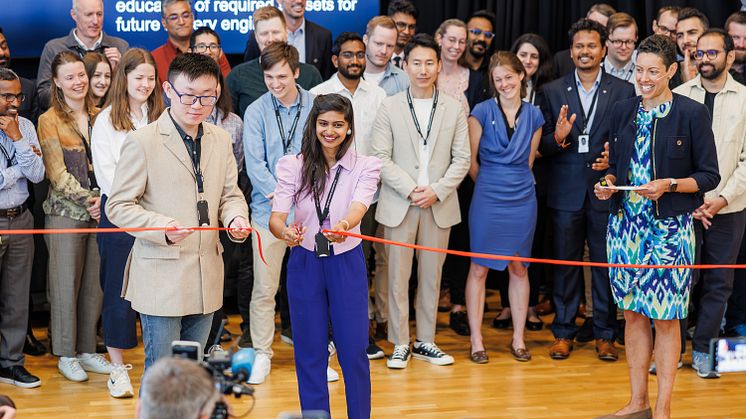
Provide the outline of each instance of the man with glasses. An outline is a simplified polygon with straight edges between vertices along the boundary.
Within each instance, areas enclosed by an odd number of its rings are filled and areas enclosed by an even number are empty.
[[[696,237],[697,241],[696,264],[735,264],[746,225],[746,122],[746,86],[736,82],[728,72],[735,59],[733,38],[721,29],[709,29],[698,38],[695,55],[699,75],[692,80],[678,87],[674,91],[706,105],[711,116],[721,180],[717,188],[705,194],[704,204],[694,212]],[[716,378],[720,375],[711,368],[709,349],[710,340],[719,336],[720,328],[728,300],[733,290],[734,269],[694,270],[694,283],[702,282],[702,290],[699,301],[695,301],[696,325],[692,339],[692,365],[700,378]]]
[[[248,208],[243,195],[237,185],[237,170],[230,136],[225,130],[203,123],[210,115],[217,100],[220,69],[213,59],[201,54],[185,53],[177,56],[170,65],[167,80],[162,85],[171,104],[156,121],[129,134],[123,146],[106,212],[112,222],[122,227],[153,228],[169,227],[166,231],[157,230],[134,233],[135,241],[123,281],[123,295],[140,314],[145,348],[145,368],[150,367],[157,359],[171,355],[171,342],[175,340],[196,341],[206,346],[214,312],[223,305],[224,268],[217,231],[194,231],[197,226],[218,227],[219,223],[228,228],[231,240],[242,243],[248,235]]]
[[[158,77],[161,82],[166,81],[169,66],[175,57],[180,54],[188,51],[190,39],[193,30],[194,22],[194,17],[189,0],[162,0],[162,24],[168,35],[167,42],[151,52],[156,64]],[[230,65],[225,55],[218,44],[217,49],[212,47],[211,52],[218,55],[218,61],[222,75],[226,77],[231,70]]]
[[[652,21],[652,29],[655,34],[670,37],[675,43],[676,39],[676,27],[678,20],[679,13],[681,8],[677,6],[664,6],[659,9],[655,19]]]
[[[481,10],[472,15],[467,22],[467,47],[464,54],[464,59],[468,67],[483,74],[486,86],[487,79],[486,75],[489,64],[489,54],[493,40],[495,35],[493,26],[495,19],[495,15],[485,10]]]
[[[94,51],[102,53],[107,57],[113,69],[115,69],[121,57],[130,46],[124,39],[110,36],[103,32],[103,0],[72,0],[72,7],[70,14],[76,25],[68,35],[48,41],[44,47],[40,59],[36,83],[37,94],[40,112],[50,107],[49,97],[50,85],[52,78],[51,64],[56,55],[60,52],[70,50],[83,57],[89,51]]]
[[[20,79],[12,70],[0,66],[0,162],[0,234],[2,230],[33,229],[33,217],[25,203],[29,196],[28,181],[37,183],[44,179],[44,167],[34,126],[29,120],[19,115],[19,109],[26,96],[22,92]],[[0,320],[0,382],[14,385],[24,388],[33,388],[41,385],[40,379],[25,370],[23,350],[28,324],[29,297],[34,247],[33,237],[29,235],[0,235]]]
[[[633,17],[626,13],[619,12],[612,15],[609,19],[607,25],[608,38],[606,42],[607,50],[607,55],[604,61],[603,66],[605,72],[620,79],[633,83],[635,79],[634,74],[636,57],[637,53],[635,49],[635,45],[637,41],[638,33],[637,25]]]
[[[395,66],[401,69],[403,65],[404,57],[404,48],[409,41],[414,35],[417,29],[417,20],[419,12],[415,5],[409,0],[394,0],[388,5],[387,15],[394,20],[398,33],[395,47],[391,60]]]

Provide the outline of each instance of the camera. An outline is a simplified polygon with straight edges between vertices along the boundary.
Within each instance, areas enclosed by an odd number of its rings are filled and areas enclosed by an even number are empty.
[[[719,373],[742,372],[746,372],[746,337],[738,337],[734,338],[720,338],[712,339],[710,343],[710,352],[711,368]]]

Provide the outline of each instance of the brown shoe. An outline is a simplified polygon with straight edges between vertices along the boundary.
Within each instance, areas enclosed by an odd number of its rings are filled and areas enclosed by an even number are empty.
[[[509,346],[511,355],[519,362],[527,362],[531,360],[531,355],[529,351],[525,348],[514,348],[512,341]]]
[[[618,415],[612,414],[601,416],[596,417],[595,419],[652,419],[653,417],[652,408],[647,409],[623,415]]]
[[[600,360],[609,361],[617,361],[619,356],[618,351],[614,344],[613,340],[596,339],[596,351]]]
[[[470,347],[470,360],[478,364],[485,364],[489,362],[489,359],[486,351],[484,350],[480,351],[472,352]]]
[[[552,303],[550,299],[547,298],[538,304],[535,308],[536,313],[541,316],[551,314],[555,311]]]
[[[553,359],[559,360],[566,359],[570,356],[570,352],[572,351],[573,347],[573,343],[571,339],[556,338],[549,351],[549,356]]]

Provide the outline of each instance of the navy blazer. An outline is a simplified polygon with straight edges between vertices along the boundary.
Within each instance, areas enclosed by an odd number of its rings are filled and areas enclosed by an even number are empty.
[[[605,73],[601,76],[594,120],[589,133],[590,137],[588,153],[578,153],[578,137],[582,130],[582,112],[573,71],[566,75],[545,85],[543,89],[542,109],[545,121],[540,148],[542,159],[546,159],[548,167],[547,180],[547,203],[550,208],[567,211],[580,211],[584,206],[586,199],[590,200],[591,207],[598,211],[608,211],[608,203],[597,199],[593,191],[593,187],[600,177],[604,176],[605,171],[598,171],[590,168],[603,151],[605,142],[610,141],[608,113],[614,103],[635,96],[634,88],[632,84]],[[566,148],[559,147],[553,137],[561,106],[568,105],[568,120],[574,112],[576,119],[567,140],[571,144]]]
[[[667,116],[656,120],[654,134],[652,138],[654,171],[652,180],[672,178],[694,178],[699,188],[697,193],[665,193],[657,200],[656,211],[656,218],[664,218],[692,212],[704,203],[704,194],[716,188],[720,180],[715,143],[711,120],[707,108],[702,104],[684,96],[674,93],[672,106]],[[613,140],[610,144],[610,157],[608,173],[617,177],[615,184],[619,186],[627,185],[627,176],[637,134],[635,120],[641,97],[636,97],[619,102],[612,108],[609,119],[611,136]],[[615,193],[610,200],[610,209],[613,214],[619,210],[623,194]]]
[[[313,65],[318,69],[323,79],[326,80],[336,71],[331,62],[332,36],[331,32],[327,29],[306,19],[305,21],[306,63]],[[260,56],[259,47],[256,40],[254,31],[251,31],[244,53],[244,63]]]

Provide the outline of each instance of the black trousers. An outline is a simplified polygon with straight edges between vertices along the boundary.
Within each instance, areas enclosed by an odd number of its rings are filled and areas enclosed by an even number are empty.
[[[442,287],[450,289],[450,295],[451,303],[457,305],[466,305],[465,294],[466,282],[471,262],[470,258],[448,254],[444,263]],[[462,222],[452,227],[451,228],[448,249],[453,250],[466,251],[470,251],[469,218],[469,210],[474,188],[474,183],[468,175],[458,187],[457,191]]]
[[[590,202],[586,199],[584,207],[578,211],[551,210],[552,227],[554,235],[554,256],[561,260],[581,261],[586,241],[589,249],[590,260],[596,262],[606,262],[606,233],[609,213],[593,210],[590,206]],[[555,338],[574,339],[579,329],[575,322],[577,310],[583,295],[584,285],[582,267],[556,266],[554,271],[553,301],[555,306],[556,314],[552,327]],[[615,336],[616,313],[611,292],[608,268],[592,268],[593,328],[594,338],[610,340]]]
[[[701,282],[701,295],[696,309],[697,320],[693,338],[693,350],[699,352],[709,352],[709,344],[711,339],[718,337],[722,320],[726,310],[726,306],[733,290],[734,276],[734,269],[707,269],[694,271],[694,283]],[[746,226],[746,210],[735,213],[717,215],[713,218],[711,227],[705,230],[700,222],[695,222],[695,230],[697,242],[695,264],[732,264],[736,262]]]

